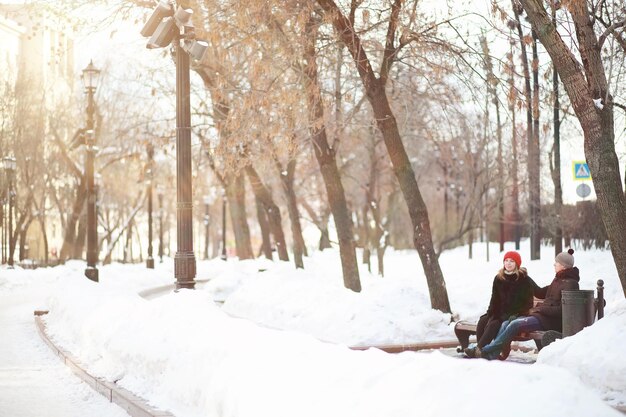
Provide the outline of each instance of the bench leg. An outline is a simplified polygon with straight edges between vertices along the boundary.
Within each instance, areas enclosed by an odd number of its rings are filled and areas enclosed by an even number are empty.
[[[469,346],[469,342],[470,332],[463,330],[455,329],[455,333],[460,343],[461,347],[456,350],[460,352],[462,351]]]
[[[541,347],[538,345],[539,350],[543,347],[547,346],[556,340],[562,338],[562,334],[559,332],[552,330],[547,330],[543,335],[541,339]]]

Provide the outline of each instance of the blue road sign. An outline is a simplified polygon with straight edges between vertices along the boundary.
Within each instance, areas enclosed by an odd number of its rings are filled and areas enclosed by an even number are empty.
[[[574,180],[591,180],[591,174],[588,166],[585,161],[573,161],[572,165],[573,169],[573,176]]]

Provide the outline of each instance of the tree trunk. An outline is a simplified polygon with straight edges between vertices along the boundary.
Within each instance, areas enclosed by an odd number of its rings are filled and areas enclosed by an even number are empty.
[[[64,235],[64,239],[59,257],[61,262],[69,258],[74,258],[74,248],[76,241],[76,234],[77,232],[76,227],[83,209],[86,198],[86,190],[84,182],[84,177],[82,177],[76,191],[76,195],[72,209],[71,215],[67,222]]]
[[[245,197],[245,179],[243,175],[239,174],[233,174],[227,185],[226,189],[228,201],[228,207],[231,218],[231,222],[235,238],[237,255],[240,260],[253,259],[254,255],[251,244],[250,235],[246,214]]]
[[[137,242],[139,258],[139,263],[143,263],[143,255],[141,234],[139,230],[137,222],[133,222],[133,226],[135,230],[135,233]]]
[[[612,96],[608,92],[608,86],[601,58],[601,47],[595,34],[585,2],[572,2],[567,4],[575,26],[579,49],[583,64],[582,71],[572,52],[562,40],[541,2],[537,0],[520,0],[540,40],[549,54],[564,86],[574,110],[583,130],[585,154],[591,173],[601,215],[608,235],[612,253],[625,297],[626,295],[626,259],[623,255],[626,250],[626,219],[624,194],[622,188],[618,160],[615,150],[614,139],[614,122]]]
[[[320,232],[320,237],[318,245],[318,250],[322,251],[328,249],[332,247],[331,245],[329,233],[328,228],[328,220],[330,216],[330,213],[327,208],[318,216],[311,206],[305,201],[301,201],[301,205],[302,205],[312,221]]]
[[[511,126],[512,124],[511,135],[512,163],[512,185],[511,189],[512,207],[512,217],[514,232],[515,249],[520,250],[521,228],[521,223],[519,207],[519,183],[518,162],[517,158],[518,153],[517,136],[516,111],[517,91],[514,80],[515,72],[515,68],[513,54],[513,45],[511,44],[509,60],[509,77],[508,81],[509,87],[509,110],[511,114]]]
[[[20,262],[26,258],[27,234],[28,229],[33,219],[31,216],[24,224],[20,226],[19,241],[20,252],[18,258]]]
[[[335,158],[335,150],[329,147],[324,121],[324,111],[318,78],[315,46],[317,38],[317,29],[310,18],[306,25],[307,35],[304,56],[306,66],[304,83],[309,113],[309,131],[315,156],[318,162],[325,186],[330,207],[334,220],[338,236],[341,262],[342,266],[344,286],[356,292],[361,292],[361,286],[355,250],[352,221],[347,206],[344,190]]]
[[[124,232],[132,227],[132,224],[136,215],[140,210],[143,206],[144,201],[147,196],[145,194],[142,199],[142,196],[140,192],[135,203],[134,207],[125,223],[121,228],[117,235],[114,239],[109,239],[109,243],[106,254],[103,261],[103,264],[110,264],[112,260],[112,254],[115,247],[124,234]],[[126,247],[125,245],[124,253],[126,253]],[[108,234],[112,234],[112,230],[111,232]]]
[[[533,151],[529,153],[529,195],[531,202],[531,260],[535,260],[540,259],[541,231],[541,207],[540,172],[541,168],[540,157],[540,141],[539,136],[540,132],[539,117],[539,61],[537,47],[537,38],[534,30],[532,33],[532,47],[533,99],[532,112],[533,118],[532,141],[528,148]]]
[[[268,260],[273,260],[269,227],[267,216],[267,213],[259,197],[255,197],[255,201],[256,205],[258,222],[261,230],[262,242],[259,255],[263,254]]]
[[[42,237],[44,245],[44,264],[48,266],[49,258],[49,243],[47,234],[45,218],[45,214],[41,214],[38,218],[42,232]],[[42,207],[44,207],[43,204]]]
[[[504,177],[505,179],[502,151],[502,126],[500,114],[500,109],[497,91],[498,80],[494,74],[493,65],[487,41],[485,36],[481,36],[480,40],[484,58],[483,57],[484,65],[487,75],[487,90],[495,107],[496,113],[496,128],[497,150],[496,161],[498,169],[497,192],[498,232],[499,248],[500,252],[504,252],[504,244],[505,240],[504,229],[504,185]],[[487,100],[487,106],[489,106],[489,100]]]
[[[282,218],[280,210],[273,200],[273,199],[269,190],[263,183],[260,177],[254,168],[249,164],[245,169],[245,170],[256,198],[258,198],[267,214],[270,230],[274,238],[279,258],[282,261],[289,261],[286,243],[282,226]]]
[[[367,200],[362,209],[362,245],[363,249],[362,258],[362,263],[367,265],[369,273],[371,270],[371,252],[370,237],[368,219],[368,202]]]
[[[443,275],[433,245],[427,209],[420,192],[409,159],[402,142],[396,120],[391,109],[385,90],[385,77],[391,64],[393,47],[393,39],[399,11],[399,1],[394,2],[388,33],[392,35],[387,39],[388,47],[385,51],[386,58],[383,62],[381,73],[381,78],[377,78],[371,66],[366,53],[362,46],[360,38],[350,22],[341,12],[335,3],[331,0],[317,0],[318,4],[323,8],[331,20],[337,34],[350,51],[364,86],[366,96],[372,107],[377,125],[382,135],[393,166],[393,169],[408,207],[413,229],[413,239],[414,245],[421,259],[429,290],[432,308],[450,313],[451,309]]]
[[[4,206],[4,201],[5,195],[1,190],[0,193],[0,227],[2,231],[0,235],[0,243],[1,257],[0,264],[5,264],[5,240],[6,232]]]
[[[320,237],[319,241],[318,248],[321,251],[332,248],[329,232],[327,227],[323,227],[325,228],[320,229]]]
[[[128,225],[128,226],[126,230],[126,238],[124,246],[123,259],[123,263],[132,262],[132,235],[133,221],[131,220]]]
[[[534,203],[534,185],[533,175],[539,175],[539,172],[534,172],[533,164],[535,160],[533,142],[533,106],[530,69],[529,67],[525,41],[520,20],[518,6],[515,0],[512,0],[513,9],[515,16],[521,52],[520,60],[521,59],[524,77],[524,92],[526,103],[526,122],[527,144],[527,152],[528,156],[527,167],[529,182],[529,213],[531,253],[531,260],[535,259],[534,236],[535,225],[534,222],[535,218]]]
[[[563,199],[561,181],[561,168],[560,145],[560,111],[559,88],[559,79],[557,71],[553,64],[553,94],[554,98],[553,107],[553,137],[554,163],[551,171],[554,188],[554,208],[556,220],[554,239],[555,249],[555,256],[563,251],[562,211]],[[552,9],[552,21],[556,24],[556,9],[553,4]]]
[[[300,221],[300,214],[298,209],[296,196],[294,186],[294,182],[296,162],[295,158],[288,162],[286,171],[283,171],[282,167],[278,161],[276,162],[285,195],[287,201],[288,211],[290,219],[292,233],[294,260],[296,268],[304,268],[303,261],[303,255],[307,255],[306,247],[302,233],[302,229]]]
[[[85,243],[86,237],[86,227],[87,225],[86,212],[84,209],[79,218],[78,227],[73,249],[73,259],[83,259],[83,251]]]
[[[29,192],[24,203],[22,210],[18,210],[18,207],[15,201],[17,197],[13,196],[14,201],[13,208],[15,219],[15,224],[13,232],[13,237],[11,240],[11,244],[9,248],[9,253],[10,259],[14,259],[15,252],[19,242],[20,252],[18,260],[23,261],[25,254],[25,248],[24,248],[26,236],[26,231],[33,219],[31,215],[30,215],[34,197],[31,191]],[[17,214],[19,211],[19,217]]]

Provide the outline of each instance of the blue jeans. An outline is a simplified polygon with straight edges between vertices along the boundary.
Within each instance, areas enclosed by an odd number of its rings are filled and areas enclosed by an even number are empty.
[[[481,349],[483,356],[489,359],[494,359],[498,357],[502,350],[503,346],[510,344],[515,336],[523,332],[529,332],[542,329],[539,319],[533,316],[529,316],[527,317],[523,317],[513,320],[504,327],[504,323],[499,333],[493,341]]]

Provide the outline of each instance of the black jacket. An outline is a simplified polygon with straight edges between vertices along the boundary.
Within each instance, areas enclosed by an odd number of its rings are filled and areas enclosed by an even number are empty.
[[[524,268],[519,273],[519,279],[514,275],[504,275],[505,279],[500,279],[496,276],[493,281],[491,298],[487,312],[487,315],[501,320],[506,320],[513,316],[527,315],[533,304],[533,290],[538,287],[527,274]]]
[[[535,292],[535,297],[544,299],[531,313],[531,315],[537,317],[540,321],[544,330],[553,330],[562,331],[562,308],[561,304],[562,290],[579,290],[579,271],[577,267],[573,267],[560,271],[555,277],[550,285],[542,288],[537,288]]]

